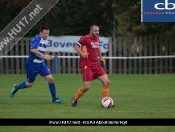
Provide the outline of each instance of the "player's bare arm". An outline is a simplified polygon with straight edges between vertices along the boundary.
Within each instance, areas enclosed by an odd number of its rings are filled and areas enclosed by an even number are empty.
[[[32,49],[31,52],[33,52],[33,53],[42,57],[47,60],[51,60],[51,59],[50,55],[46,54],[44,54],[40,53],[37,49]]]
[[[54,57],[50,55],[46,52],[45,55],[49,55],[50,56],[50,60],[52,60]]]
[[[105,61],[102,56],[100,47],[99,49],[99,56],[100,60],[103,64],[104,65],[105,65]]]
[[[88,59],[88,54],[90,53],[84,53],[79,46],[80,45],[75,45],[74,49],[85,58],[87,57]]]

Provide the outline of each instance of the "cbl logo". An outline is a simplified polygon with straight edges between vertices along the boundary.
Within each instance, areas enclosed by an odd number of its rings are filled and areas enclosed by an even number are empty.
[[[153,6],[158,10],[174,10],[175,8],[175,3],[168,3],[168,0],[165,0],[165,3],[157,3]]]

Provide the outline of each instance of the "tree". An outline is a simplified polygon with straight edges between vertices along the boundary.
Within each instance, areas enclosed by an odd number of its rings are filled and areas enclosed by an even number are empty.
[[[17,16],[20,12],[30,1],[31,0],[24,0],[26,1],[18,0],[14,0],[16,1],[10,0],[0,0],[0,15],[1,17],[0,24],[1,22],[0,26],[0,30],[2,30]]]
[[[111,36],[110,26],[112,17],[112,11],[111,4],[112,6],[112,1],[104,0],[73,0],[75,1],[67,0],[60,0],[55,6],[60,10],[54,18],[48,15],[45,15],[34,27],[31,31],[29,31],[27,35],[30,36],[35,33],[35,29],[39,27],[41,25],[45,24],[49,26],[51,30],[50,34],[53,35],[57,36],[62,35],[84,35],[88,33],[89,32],[89,28],[91,24],[97,24],[100,28],[100,35],[103,36]]]
[[[100,35],[103,36],[111,36],[111,31],[110,27],[112,19],[112,11],[111,4],[112,6],[112,1],[106,0],[73,0],[75,1],[69,0],[61,0],[34,26],[28,32],[25,36],[32,36],[36,34],[38,34],[38,29],[39,29],[41,25],[46,25],[50,27],[51,31],[51,35],[56,35],[54,36],[63,35],[84,35],[88,33],[89,32],[89,28],[91,24],[97,24],[100,28]],[[0,30],[2,30],[32,1],[30,0],[0,0],[0,15],[3,16],[1,20]]]
[[[1,25],[0,26],[0,30],[3,30],[18,14],[33,0],[0,0],[0,16],[2,16],[0,21]],[[51,18],[55,18],[59,11],[59,8],[55,6],[45,15],[48,16]],[[38,34],[38,30],[37,28],[37,32]]]

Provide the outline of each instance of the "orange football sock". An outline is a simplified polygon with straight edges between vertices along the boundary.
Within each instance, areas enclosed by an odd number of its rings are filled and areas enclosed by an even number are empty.
[[[76,101],[84,94],[84,91],[83,93],[80,87],[74,98]]]
[[[109,92],[109,88],[103,87],[102,90],[102,98],[107,97],[108,97]]]

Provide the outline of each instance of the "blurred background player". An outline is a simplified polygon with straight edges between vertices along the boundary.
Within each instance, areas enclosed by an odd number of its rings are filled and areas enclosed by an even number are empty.
[[[80,55],[79,66],[81,68],[82,72],[82,78],[84,85],[80,88],[79,89],[76,94],[72,99],[72,107],[76,107],[77,105],[78,99],[90,88],[91,82],[92,81],[96,79],[98,79],[103,83],[102,90],[102,98],[107,97],[109,93],[109,86],[110,82],[106,73],[103,68],[102,68],[98,59],[98,56],[100,59],[104,66],[105,65],[105,61],[102,57],[102,56],[99,44],[100,42],[98,35],[99,37],[99,28],[97,25],[94,25],[90,26],[90,32],[89,34],[82,37],[80,39],[74,48]],[[114,105],[113,106],[114,108]]]
[[[35,36],[32,41],[30,45],[30,51],[28,59],[25,66],[26,70],[27,77],[27,81],[25,81],[21,83],[18,85],[15,84],[12,89],[10,93],[10,97],[13,98],[15,93],[20,89],[22,89],[32,87],[33,84],[37,75],[39,74],[45,78],[47,80],[50,91],[52,98],[52,102],[55,103],[60,103],[64,101],[64,99],[62,98],[60,99],[56,97],[56,88],[54,82],[54,80],[50,72],[50,71],[43,60],[45,59],[48,60],[52,60],[53,58],[53,57],[47,54],[46,51],[47,42],[47,38],[49,35],[49,28],[45,26],[42,26],[40,29],[40,34]]]

